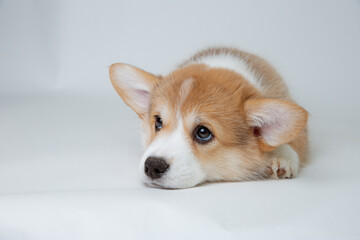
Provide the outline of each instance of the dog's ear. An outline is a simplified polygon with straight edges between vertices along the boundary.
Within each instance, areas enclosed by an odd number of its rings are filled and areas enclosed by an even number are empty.
[[[127,105],[131,107],[142,119],[147,112],[148,112],[150,101],[151,92],[153,88],[158,81],[158,77],[152,74],[130,65],[119,63],[115,63],[110,66],[109,73],[111,81],[113,86],[117,92]]]
[[[253,130],[254,135],[258,137],[260,149],[265,152],[268,152],[281,145],[290,142],[295,139],[306,126],[308,118],[308,114],[306,110],[296,104],[280,100],[272,99],[250,99],[245,102],[244,107],[245,112],[248,124]]]

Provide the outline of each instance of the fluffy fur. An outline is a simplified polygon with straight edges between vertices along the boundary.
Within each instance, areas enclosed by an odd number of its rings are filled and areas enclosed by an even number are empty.
[[[308,143],[306,126],[309,113],[291,99],[286,84],[272,66],[260,57],[236,49],[224,48],[211,48],[199,52],[183,63],[173,72],[165,76],[157,76],[130,65],[119,63],[110,66],[110,79],[117,92],[122,98],[139,116],[142,121],[146,149],[140,164],[140,171],[145,182],[154,186],[168,188],[184,188],[191,187],[206,181],[236,181],[261,179],[270,177],[279,178],[289,178],[297,175],[300,167],[307,162]],[[144,174],[144,163],[149,156],[162,157],[170,167],[160,178],[152,179]],[[201,144],[194,140],[194,130],[201,125],[209,129],[214,137],[209,143]],[[160,116],[164,125],[160,131],[155,131],[156,116]]]

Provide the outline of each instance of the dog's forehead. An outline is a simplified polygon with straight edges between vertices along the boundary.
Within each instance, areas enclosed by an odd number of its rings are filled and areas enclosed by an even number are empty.
[[[256,92],[255,88],[245,81],[237,74],[231,71],[223,69],[214,69],[210,68],[205,65],[194,65],[178,70],[163,78],[155,88],[152,95],[151,106],[151,112],[177,112],[176,114],[172,113],[171,115],[176,115],[180,113],[183,117],[187,115],[193,116],[194,114],[207,115],[207,117],[226,118],[238,110],[242,101]]]

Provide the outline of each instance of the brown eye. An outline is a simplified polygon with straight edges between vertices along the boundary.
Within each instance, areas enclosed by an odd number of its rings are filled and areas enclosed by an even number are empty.
[[[207,143],[213,139],[213,136],[210,130],[207,128],[203,126],[198,126],[195,130],[195,134],[194,139],[199,143],[203,144]]]
[[[162,119],[158,116],[156,114],[155,119],[155,131],[160,131],[160,130],[162,127]]]

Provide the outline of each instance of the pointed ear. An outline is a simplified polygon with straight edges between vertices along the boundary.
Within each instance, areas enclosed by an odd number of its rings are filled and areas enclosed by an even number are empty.
[[[141,119],[147,113],[150,105],[150,100],[151,92],[153,88],[158,81],[158,78],[152,74],[130,65],[119,63],[115,63],[110,66],[109,73],[111,81],[113,86],[117,92],[127,105],[131,107],[139,116]]]
[[[252,127],[255,136],[259,138],[260,149],[266,153],[283,144],[290,142],[295,139],[302,130],[306,127],[308,116],[308,114],[306,110],[296,104],[280,100],[272,99],[250,99],[245,102],[244,108],[248,124]]]

